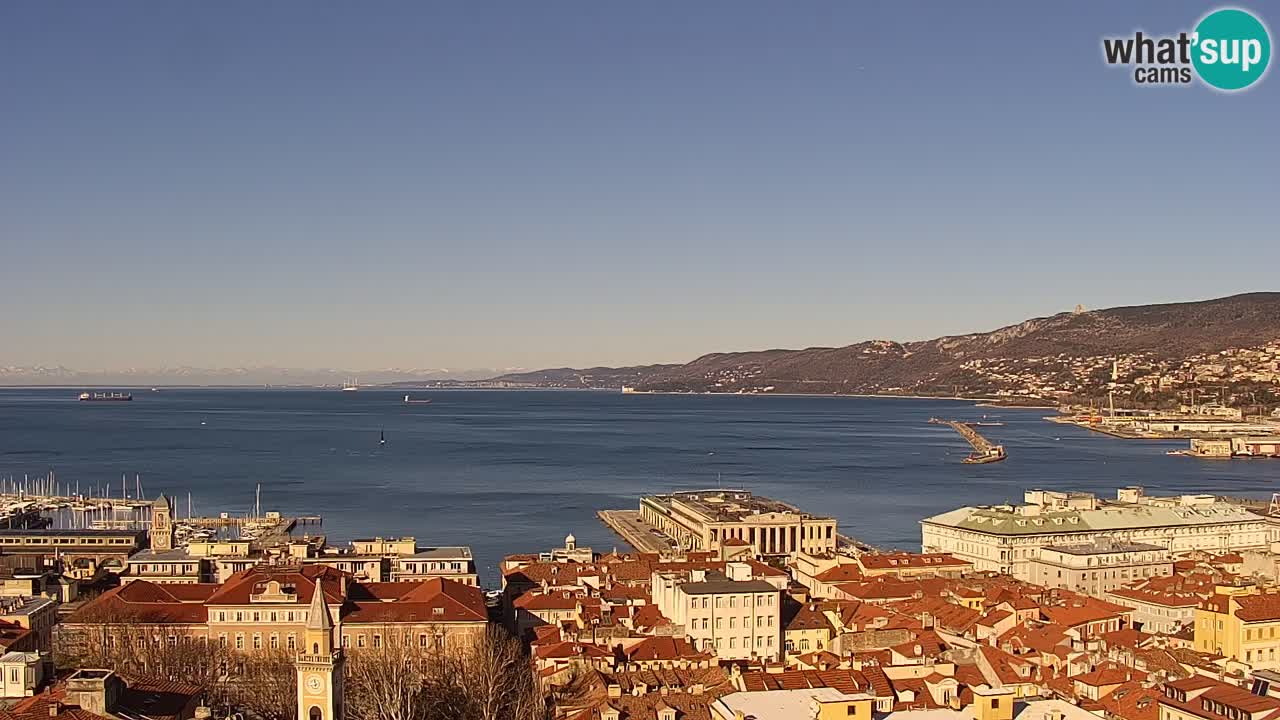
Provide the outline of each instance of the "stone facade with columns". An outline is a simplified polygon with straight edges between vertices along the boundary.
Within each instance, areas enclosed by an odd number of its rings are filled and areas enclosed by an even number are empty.
[[[744,490],[706,490],[647,496],[640,500],[640,518],[674,540],[682,549],[719,551],[726,541],[744,542],[758,556],[790,556],[797,552],[820,554],[834,552],[837,544],[837,524],[834,518],[812,515],[785,503],[756,495]]]

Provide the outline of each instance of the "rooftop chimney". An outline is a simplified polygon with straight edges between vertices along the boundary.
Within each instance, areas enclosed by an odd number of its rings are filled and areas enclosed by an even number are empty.
[[[76,702],[82,709],[100,716],[109,716],[115,707],[119,697],[124,688],[124,683],[113,671],[104,669],[81,669],[72,674],[66,681],[67,699]]]

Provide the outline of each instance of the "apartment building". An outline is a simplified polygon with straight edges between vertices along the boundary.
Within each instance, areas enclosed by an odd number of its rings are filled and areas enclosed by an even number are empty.
[[[1280,670],[1280,658],[1276,655],[1280,644],[1280,591],[1273,590],[1263,591],[1251,583],[1240,582],[1233,585],[1217,585],[1213,595],[1200,603],[1195,612],[1194,649],[1201,652],[1218,654],[1250,664],[1255,669]]]
[[[759,556],[788,556],[798,552],[820,554],[833,553],[837,545],[837,523],[833,518],[809,514],[783,502],[755,495],[746,490],[706,490],[647,496],[640,500],[641,519],[674,540],[685,550],[721,550],[728,539],[744,542]]]
[[[662,615],[681,627],[697,649],[713,653],[721,659],[778,659],[782,655],[781,591],[773,584],[763,580],[753,580],[751,566],[745,563],[726,562],[725,572],[694,570],[687,572],[654,572],[651,581],[652,599]]]
[[[471,549],[465,546],[421,548],[409,555],[392,558],[391,578],[395,581],[413,581],[426,580],[439,577],[453,580],[471,586],[478,587],[479,581]]]
[[[1097,538],[1093,542],[1067,545],[1044,546],[1029,564],[1028,581],[1042,587],[1067,589],[1096,597],[1140,579],[1171,575],[1173,571],[1172,557],[1167,549],[1158,545],[1117,541],[1106,538]]]
[[[1193,593],[1176,591],[1164,591],[1142,587],[1127,587],[1112,590],[1104,594],[1104,600],[1133,608],[1131,618],[1135,626],[1144,632],[1155,633],[1175,634],[1185,625],[1194,622],[1196,609],[1202,599]]]
[[[120,578],[122,583],[143,579],[159,583],[193,584],[214,581],[214,567],[210,558],[192,555],[182,548],[166,550],[145,549],[127,559],[125,571]]]
[[[333,558],[361,558],[368,561],[379,560],[379,581],[388,578],[393,581],[416,581],[442,577],[474,587],[480,586],[471,549],[465,546],[419,547],[415,537],[407,536],[399,538],[385,538],[361,539],[352,541],[352,552],[348,555],[329,556],[323,554],[315,561],[333,565]],[[369,574],[374,572],[373,566],[367,563],[362,572]],[[570,534],[566,544],[573,545],[573,539]]]
[[[57,604],[51,599],[44,597],[7,597],[0,599],[0,634],[0,645],[7,651],[15,650],[41,652],[49,652],[52,648],[52,630],[57,621]]]
[[[1026,491],[1023,505],[967,506],[921,520],[923,551],[944,552],[973,563],[975,570],[1007,573],[1024,580],[1030,580],[1032,565],[1044,547],[1085,544],[1105,539],[1160,546],[1174,553],[1199,549],[1217,552],[1267,548],[1270,527],[1265,518],[1241,506],[1219,501],[1211,495],[1186,495],[1175,497],[1147,497],[1139,486],[1119,489],[1116,500],[1104,501],[1092,494],[1035,490]]]
[[[236,573],[226,582],[173,585],[137,580],[108,591],[73,613],[61,627],[73,643],[77,634],[90,638],[102,636],[104,628],[121,618],[162,628],[171,643],[186,637],[207,639],[241,651],[272,649],[295,650],[305,628],[312,596],[320,591],[337,627],[335,633],[344,648],[379,647],[389,633],[427,647],[445,647],[471,641],[483,632],[489,618],[481,590],[445,579],[416,582],[364,583],[334,569],[320,565],[299,565],[290,567],[258,566]],[[130,637],[115,638],[108,632],[106,642],[130,642]]]

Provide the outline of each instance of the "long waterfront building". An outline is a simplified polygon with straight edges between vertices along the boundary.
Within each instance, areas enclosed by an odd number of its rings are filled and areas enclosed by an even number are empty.
[[[781,556],[801,551],[813,554],[823,554],[835,551],[837,540],[836,520],[830,517],[811,515],[785,503],[756,495],[744,490],[705,490],[646,496],[640,500],[641,519],[674,540],[685,550],[718,550],[727,541],[749,545],[758,555]]]
[[[1112,540],[1156,545],[1175,553],[1197,549],[1219,552],[1266,548],[1273,525],[1268,519],[1236,504],[1222,502],[1210,495],[1187,495],[1175,497],[1147,497],[1139,487],[1121,488],[1115,501],[1099,500],[1094,494],[1033,490],[1025,492],[1025,505],[967,506],[921,520],[923,551],[945,552],[973,562],[975,569],[1008,573],[1030,581],[1033,561],[1040,557],[1041,548]]]

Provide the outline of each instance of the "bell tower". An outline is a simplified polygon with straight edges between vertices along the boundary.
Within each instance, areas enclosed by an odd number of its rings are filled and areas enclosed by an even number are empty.
[[[299,720],[344,720],[343,687],[343,670],[344,658],[341,648],[334,643],[334,624],[325,599],[321,578],[317,576],[303,637],[303,642],[295,661],[297,676],[297,716]]]
[[[151,523],[149,533],[150,547],[155,551],[165,551],[172,550],[174,546],[174,529],[172,519],[173,512],[170,499],[163,494],[153,502],[151,508]]]

